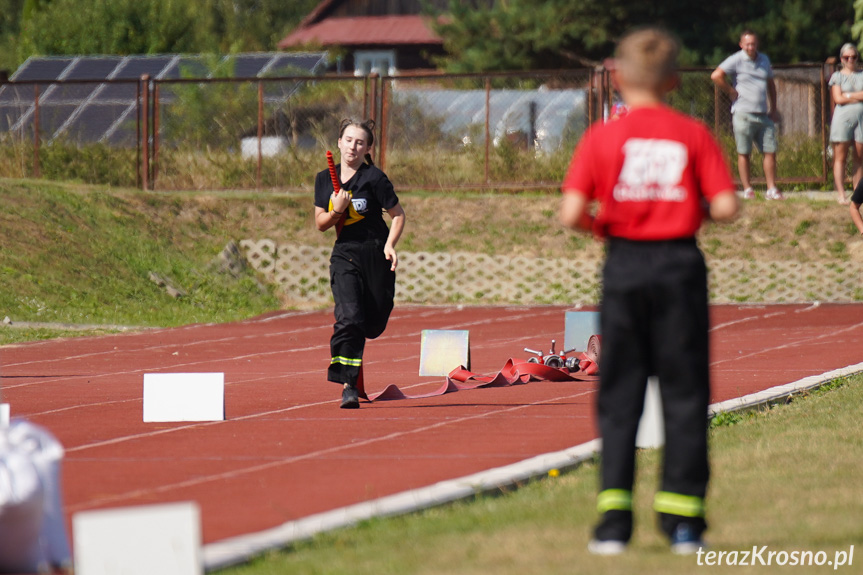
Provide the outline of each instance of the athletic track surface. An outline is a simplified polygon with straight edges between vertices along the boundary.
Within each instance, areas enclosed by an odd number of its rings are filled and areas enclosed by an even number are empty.
[[[100,337],[44,341],[0,348],[3,401],[11,404],[12,414],[48,428],[64,444],[63,493],[70,536],[72,515],[83,510],[195,500],[201,509],[204,544],[277,526],[292,520],[467,475],[582,444],[596,437],[593,407],[596,383],[536,382],[508,387],[474,389],[422,399],[362,403],[360,410],[339,410],[340,387],[325,380],[333,318],[331,310],[316,312],[280,312],[231,324],[190,326]],[[711,309],[713,404],[857,363],[863,341],[863,305],[716,306]],[[393,383],[410,395],[432,392],[443,384],[444,377],[418,377],[421,330],[458,329],[470,331],[472,371],[495,375],[510,357],[525,359],[524,347],[547,350],[552,339],[563,342],[565,307],[439,307],[399,306],[395,310],[385,335],[367,345],[365,363],[366,391],[371,394]],[[225,421],[198,423],[142,423],[144,373],[225,372]]]

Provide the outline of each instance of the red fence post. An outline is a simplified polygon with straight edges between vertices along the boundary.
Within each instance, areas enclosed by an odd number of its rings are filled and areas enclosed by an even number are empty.
[[[827,105],[827,81],[825,73],[825,67],[823,64],[820,69],[820,93],[821,99],[822,121],[821,131],[822,147],[823,153],[821,154],[822,160],[822,170],[825,183],[829,183],[829,170],[826,152],[829,146],[828,137],[828,122]],[[832,109],[831,114],[832,117]],[[853,186],[853,178],[852,183]]]
[[[607,77],[608,71],[602,66],[600,74],[599,90],[598,95],[598,113],[599,117],[603,122],[607,119],[606,112],[606,102],[611,99],[607,95],[608,83],[608,79]]]
[[[149,154],[150,150],[149,137],[149,89],[150,75],[144,74],[141,78],[142,112],[142,131],[141,135],[142,141],[142,159],[141,163],[142,183],[142,190],[149,190],[149,171],[150,161]]]
[[[720,94],[719,87],[715,84],[713,85],[714,101],[714,133],[717,137],[719,136],[720,120]]]
[[[380,165],[380,169],[385,171],[386,161],[388,118],[389,97],[387,87],[388,85],[386,77],[382,77],[381,82],[381,112],[379,148],[378,161]]]
[[[136,167],[136,187],[142,187],[141,158],[141,91],[141,81],[139,78],[136,90],[136,96],[135,100],[136,110],[136,153],[135,157]]]
[[[38,83],[34,87],[34,144],[34,167],[33,174],[35,178],[41,178],[40,163],[40,136],[39,107],[40,92]]]
[[[364,75],[363,80],[363,118],[370,118],[369,109],[369,77]]]
[[[378,81],[379,75],[376,73],[372,73],[368,76],[371,82],[371,93],[370,104],[369,119],[377,121],[378,99]]]
[[[490,181],[490,99],[491,85],[490,78],[486,76],[485,83],[485,128],[485,146],[484,169],[484,183],[487,185]]]
[[[155,190],[158,171],[159,143],[160,121],[160,87],[158,83],[154,81],[153,94],[153,124],[152,137],[153,141],[152,156],[150,172],[150,183],[151,189]]]
[[[259,81],[258,84],[258,92],[257,145],[257,162],[256,185],[257,189],[260,190],[262,186],[262,141],[264,129],[264,100],[263,96],[264,92],[263,87],[263,82]]]

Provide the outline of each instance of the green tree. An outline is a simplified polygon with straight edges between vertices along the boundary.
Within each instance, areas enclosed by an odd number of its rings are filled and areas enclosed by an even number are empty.
[[[168,53],[228,53],[275,50],[278,41],[312,9],[318,0],[298,0],[291,2],[275,0],[0,0],[0,8],[11,7],[20,17],[20,38],[17,44],[19,62],[32,55],[104,54],[118,55]],[[5,24],[4,9],[0,14],[0,28]]]
[[[24,0],[0,0],[0,70],[13,70],[17,65],[16,45],[18,36],[20,32],[20,25],[24,4]]]
[[[853,38],[857,40],[858,44],[858,48],[863,42],[863,0],[854,0],[854,11],[855,17],[852,29]]]
[[[22,14],[24,4],[24,0],[0,0],[0,33],[17,32]]]
[[[686,65],[714,65],[736,48],[740,32],[748,26],[760,34],[765,51],[776,63],[819,62],[831,55],[850,37],[855,14],[852,4],[825,0],[764,0],[758,3],[730,0],[718,4],[685,0],[674,0],[646,2],[642,0],[585,0],[578,2],[567,0],[497,0],[486,6],[471,6],[451,0],[448,11],[451,16],[435,26],[443,38],[447,55],[439,60],[440,65],[453,72],[529,69],[548,69],[596,64],[612,54],[614,43],[627,30],[639,25],[661,25],[678,35],[683,46],[681,61]]]
[[[318,4],[319,0],[295,0],[287,2],[282,0],[200,0],[202,13],[207,15],[208,34],[219,39],[219,50],[224,53],[233,53],[249,51],[273,51],[281,40]]]
[[[623,15],[618,13],[617,0],[606,2],[602,11],[597,0],[574,2],[566,0],[549,0],[545,2],[526,0],[497,1],[488,6],[473,6],[454,0],[450,0],[449,17],[440,21],[436,27],[443,40],[448,55],[438,62],[451,72],[469,72],[493,70],[512,70],[536,68],[547,69],[585,65],[593,62],[613,44],[614,33],[610,24]]]
[[[733,23],[725,29],[724,39],[729,51],[735,49],[739,41],[740,32],[745,28],[750,28],[759,35],[761,50],[768,54],[774,63],[823,62],[827,57],[837,55],[841,45],[852,39],[852,27],[855,21],[855,8],[850,2],[838,2],[826,0],[768,0],[758,4],[742,4],[738,2],[718,5],[718,20]],[[713,63],[718,63],[718,57],[713,57]]]
[[[32,12],[24,21],[20,46],[22,58],[31,55],[98,54],[144,54],[194,51],[202,41],[196,33],[197,14],[192,3],[187,0],[60,0],[54,0],[45,6]]]

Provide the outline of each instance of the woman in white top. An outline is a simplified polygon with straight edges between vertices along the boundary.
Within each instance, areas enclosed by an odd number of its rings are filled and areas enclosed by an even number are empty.
[[[830,131],[830,140],[834,148],[834,181],[839,203],[847,204],[844,188],[846,161],[850,148],[853,162],[852,186],[856,186],[863,175],[863,125],[863,73],[857,70],[859,52],[854,44],[845,43],[840,50],[841,66],[840,70],[833,73],[829,81],[832,97],[835,104]]]

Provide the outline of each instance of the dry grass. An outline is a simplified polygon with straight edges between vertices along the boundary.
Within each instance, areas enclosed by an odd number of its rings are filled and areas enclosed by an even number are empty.
[[[399,249],[406,251],[463,251],[501,255],[521,255],[556,258],[596,259],[602,256],[602,246],[587,236],[563,230],[557,221],[559,193],[505,193],[401,192],[401,199],[409,220]],[[830,200],[793,198],[783,202],[768,202],[760,199],[744,203],[740,218],[726,225],[706,224],[698,238],[708,258],[812,262],[829,260],[846,261],[863,261],[863,243],[850,221],[847,207],[838,205],[831,194],[824,194]],[[277,241],[309,245],[332,245],[332,234],[322,234],[313,227],[312,194],[288,194],[209,198],[189,196],[183,200],[184,208],[202,212],[215,211],[219,216],[236,223],[237,233],[251,239],[269,238]]]

